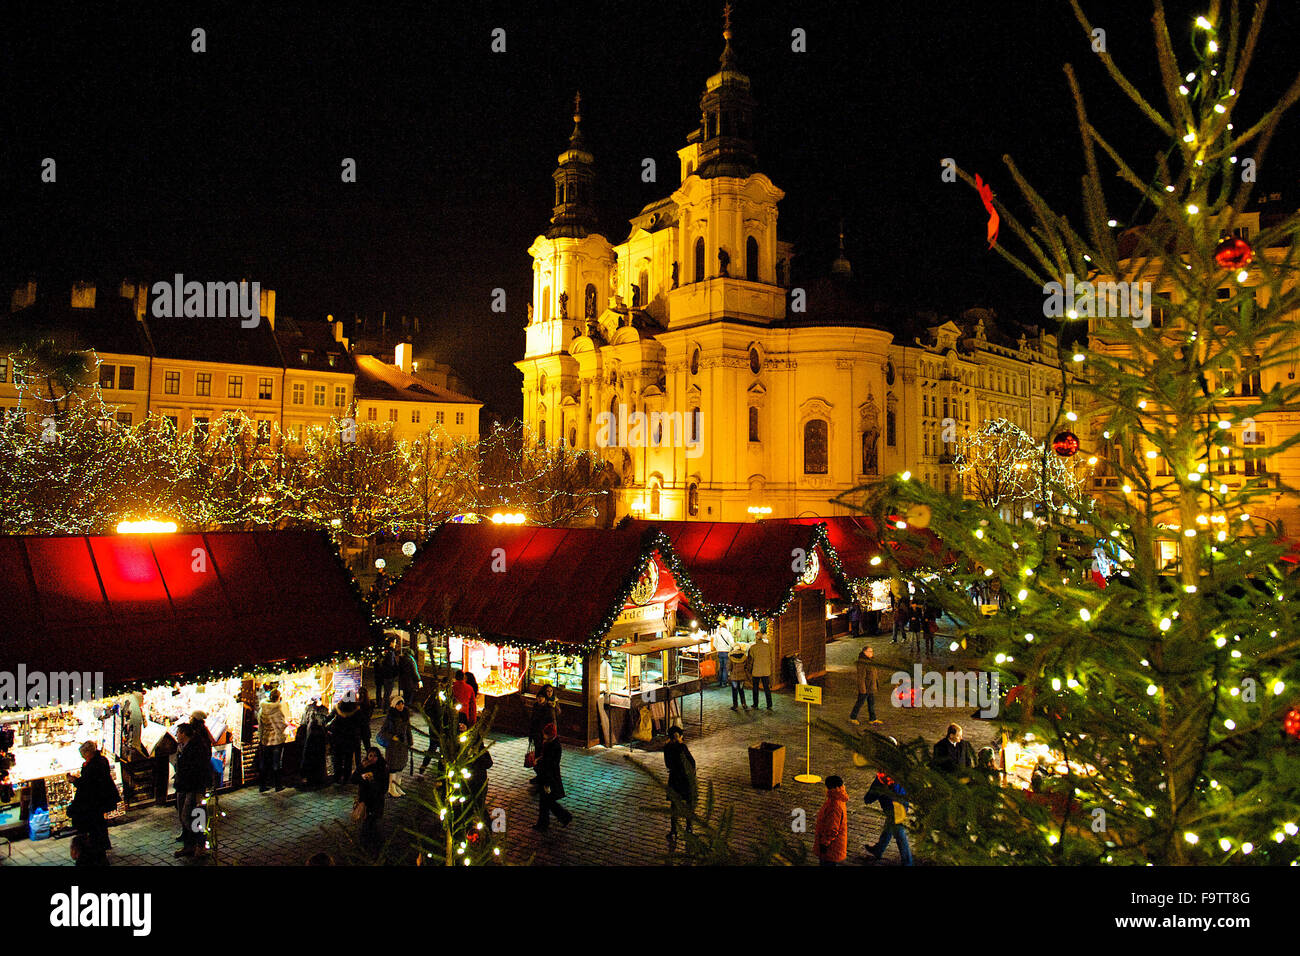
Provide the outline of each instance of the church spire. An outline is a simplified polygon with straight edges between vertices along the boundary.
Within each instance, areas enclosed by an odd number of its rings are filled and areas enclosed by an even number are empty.
[[[845,278],[846,279],[851,278],[851,265],[845,254],[844,237],[844,225],[843,220],[841,217],[839,232],[839,255],[834,261],[831,266],[831,272],[833,276]]]
[[[574,124],[567,148],[557,158],[557,167],[553,174],[556,190],[551,227],[545,235],[549,238],[567,237],[584,238],[595,231],[597,227],[594,205],[594,184],[595,180],[594,157],[587,151],[581,130],[581,96],[579,91],[574,98],[572,119]]]
[[[701,102],[701,125],[698,137],[700,143],[698,176],[705,179],[723,177],[747,178],[756,166],[752,136],[754,101],[751,95],[749,78],[739,71],[732,46],[731,3],[724,5],[724,49],[721,55],[719,72],[708,78]]]

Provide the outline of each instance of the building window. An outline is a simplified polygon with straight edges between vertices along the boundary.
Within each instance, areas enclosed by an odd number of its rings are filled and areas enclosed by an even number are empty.
[[[313,400],[314,406],[323,407],[326,405],[326,386],[322,384],[316,384],[313,389]]]
[[[307,364],[310,359],[310,352],[303,350],[305,351],[300,351],[300,362],[303,364]]]
[[[131,426],[133,418],[133,414],[131,412],[119,411],[116,414],[116,420],[118,424],[127,427]]]
[[[693,375],[697,375],[700,367],[700,350],[697,346],[692,352],[690,363],[690,373]]]
[[[821,419],[812,419],[804,425],[804,474],[828,474],[828,423]]]
[[[345,386],[336,386],[334,390],[334,403],[335,407],[340,408],[345,407],[347,400],[347,391]]]
[[[572,448],[576,448],[577,438],[577,434],[576,427],[570,427],[568,436],[569,446]],[[461,413],[457,413],[458,418],[463,417]]]
[[[164,390],[165,394],[180,394],[181,374],[179,371],[166,371],[164,375]]]
[[[193,417],[193,429],[194,439],[196,443],[203,443],[207,439],[209,432],[209,417]]]
[[[398,409],[394,408],[390,408],[388,412],[388,421],[394,423],[398,422]]]
[[[179,428],[179,417],[172,415],[165,415],[163,419],[166,433],[171,434],[175,434]]]
[[[228,378],[228,398],[242,398],[242,376],[229,375]]]
[[[292,386],[292,404],[297,405],[301,405],[305,404],[305,383],[294,383]]]
[[[547,441],[547,423],[545,419],[540,419],[538,432],[539,438],[539,444],[546,445]]]
[[[116,365],[101,364],[99,371],[99,385],[101,389],[113,389],[115,385],[116,375]]]
[[[704,281],[705,277],[705,243],[703,237],[699,237],[696,242],[694,249],[694,273],[696,282]]]
[[[639,277],[639,284],[634,290],[634,305],[638,305],[642,308],[646,308],[649,303],[649,281],[648,272],[642,271]]]
[[[756,348],[751,348],[749,352],[749,363],[752,374],[758,375],[761,370],[761,356]]]
[[[8,380],[8,358],[0,358],[0,383],[6,383]]]
[[[445,411],[435,411],[435,424],[440,425],[445,425]]]
[[[196,389],[195,394],[198,396],[211,396],[212,373],[196,373]]]
[[[465,421],[465,412],[455,412],[455,425],[464,425]],[[572,439],[571,442],[572,445]]]
[[[1267,474],[1266,460],[1262,457],[1255,457],[1248,452],[1243,455],[1243,474],[1248,477],[1261,477]],[[1258,447],[1266,444],[1263,430],[1256,428],[1252,430],[1244,431],[1242,445],[1248,447]]]
[[[270,443],[271,429],[271,420],[257,420],[257,443],[260,445]]]
[[[689,516],[697,516],[699,512],[699,488],[698,483],[692,482],[688,485],[687,494],[687,507]]]
[[[273,379],[268,377],[261,377],[259,380],[259,400],[271,400],[273,397]]]
[[[896,412],[892,409],[888,409],[886,413],[886,443],[887,447],[896,447]]]
[[[367,409],[367,421],[377,421],[377,407],[372,406]]]
[[[550,287],[543,287],[541,307],[540,320],[543,321],[550,319]]]
[[[121,390],[134,390],[135,376],[135,366],[120,366],[118,376],[118,388]]]
[[[749,406],[748,411],[748,416],[749,442],[760,442],[759,431],[759,409],[755,406]]]
[[[746,241],[746,277],[749,281],[758,282],[759,278],[758,244],[754,236],[749,236]]]
[[[691,408],[690,417],[691,424],[690,429],[691,435],[689,440],[694,443],[700,441],[702,426],[702,413],[699,407]]]
[[[1258,356],[1246,356],[1244,364],[1241,395],[1249,397],[1262,395],[1260,368],[1260,360]]]
[[[419,424],[421,415],[420,410],[414,408],[411,412],[411,424]]]
[[[655,515],[661,514],[662,504],[661,490],[660,486],[657,482],[652,485],[651,492],[650,512]]]
[[[1226,474],[1233,475],[1237,474],[1236,459],[1234,453],[1232,436],[1225,434],[1218,437],[1218,443],[1214,449],[1214,456],[1217,460],[1215,468],[1217,474],[1222,475]]]

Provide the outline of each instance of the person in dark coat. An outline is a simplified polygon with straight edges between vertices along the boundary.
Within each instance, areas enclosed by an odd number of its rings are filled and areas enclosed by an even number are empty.
[[[404,700],[399,694],[388,711],[380,733],[380,743],[385,747],[385,762],[389,770],[390,778],[389,796],[396,798],[405,794],[398,784],[398,778],[406,771],[413,739],[410,716]]]
[[[970,743],[963,740],[963,731],[960,725],[953,723],[949,725],[946,737],[934,745],[932,762],[935,769],[948,773],[953,773],[960,769],[967,769],[975,767],[975,753]]]
[[[327,769],[327,734],[325,726],[329,714],[325,707],[317,700],[309,702],[302,715],[295,738],[301,749],[301,772],[303,788],[313,788],[322,786],[326,783]]]
[[[557,726],[552,723],[543,727],[543,745],[537,762],[541,789],[540,809],[539,818],[533,829],[541,831],[548,831],[550,816],[553,812],[563,826],[567,827],[572,820],[572,814],[557,802],[566,796],[560,770],[562,747],[557,737]]]
[[[105,815],[116,808],[120,800],[120,794],[111,777],[111,769],[107,759],[93,742],[85,741],[79,749],[84,762],[80,772],[69,775],[75,786],[75,794],[67,809],[69,820],[83,838],[77,860],[77,866],[108,865],[107,852],[111,847]]]
[[[372,744],[372,722],[376,704],[365,687],[360,687],[357,699],[360,715],[358,723],[360,731],[360,739],[364,748],[369,748]],[[361,758],[359,751],[355,760],[359,766]],[[389,706],[386,698],[382,703],[385,709]]]
[[[551,725],[558,727],[559,719],[559,705],[556,699],[554,686],[548,684],[541,687],[538,692],[537,699],[531,712],[529,733],[531,744],[536,755],[536,762],[533,769],[535,775],[531,786],[541,786],[541,763],[542,751],[545,743],[543,731],[546,726]]]
[[[417,663],[413,653],[408,651],[400,655],[398,662],[398,687],[402,697],[407,703],[408,707],[418,706],[420,699],[420,691],[421,683]]]
[[[360,707],[357,703],[345,699],[338,702],[327,724],[334,762],[336,784],[344,784],[352,780],[354,764],[359,761],[362,735],[363,719]]]
[[[178,745],[174,782],[176,791],[176,803],[181,830],[182,847],[173,854],[178,857],[193,857],[204,854],[206,822],[198,811],[204,795],[212,785],[212,757],[211,736],[201,724],[197,727],[192,723],[184,723],[177,726]]]
[[[372,844],[377,842],[380,835],[380,820],[383,813],[389,786],[389,772],[383,756],[379,749],[373,746],[367,749],[359,767],[352,779],[358,784],[357,803],[365,806],[365,816],[361,826],[361,836],[363,841]]]
[[[376,695],[378,706],[386,708],[390,702],[392,692],[396,684],[399,674],[399,662],[394,640],[390,638],[387,642],[384,650],[377,661],[375,669]]]
[[[450,693],[445,680],[440,678],[429,691],[424,706],[424,713],[428,726],[428,744],[418,772],[422,777],[438,751],[439,736],[445,729],[444,721],[448,720]]]
[[[668,787],[678,799],[671,802],[671,827],[667,838],[670,848],[675,848],[678,834],[678,815],[685,815],[685,828],[688,833],[692,831],[692,815],[697,804],[698,790],[695,759],[684,741],[684,732],[680,726],[673,725],[669,729],[669,741],[663,752],[668,778]]]

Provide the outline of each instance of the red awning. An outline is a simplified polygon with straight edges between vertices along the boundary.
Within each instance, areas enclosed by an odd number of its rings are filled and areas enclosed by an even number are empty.
[[[317,532],[266,531],[112,536],[0,536],[0,613],[5,623],[0,646],[0,668],[14,670],[21,662],[28,670],[102,672],[109,690],[207,675],[232,674],[268,664],[305,662],[366,650],[374,641],[369,612],[326,536]]]
[[[927,529],[910,528],[906,531],[891,532],[883,545],[880,532],[873,519],[865,515],[842,515],[819,518],[772,519],[763,523],[776,524],[827,524],[827,540],[838,556],[844,574],[851,579],[879,577],[888,570],[881,565],[871,565],[871,558],[881,555],[884,547],[890,548],[895,559],[904,570],[926,567],[938,567],[946,562],[943,547],[937,536]]]
[[[638,528],[657,527],[667,536],[705,601],[727,609],[735,609],[750,617],[772,617],[779,613],[794,589],[813,586],[842,599],[847,591],[847,582],[837,581],[816,526],[770,522],[761,523],[630,520],[627,525]],[[817,578],[804,586],[798,561],[811,562],[815,551],[819,563]]]
[[[426,542],[381,605],[382,613],[395,620],[473,629],[485,637],[526,646],[549,642],[586,646],[600,639],[615,615],[625,606],[628,590],[650,556],[658,562],[659,586],[651,601],[664,601],[671,607],[681,593],[670,567],[676,558],[664,537],[638,529],[600,530],[448,522],[440,526]]]

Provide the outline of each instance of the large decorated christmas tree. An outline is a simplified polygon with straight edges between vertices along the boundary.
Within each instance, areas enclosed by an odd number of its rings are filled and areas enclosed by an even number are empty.
[[[901,475],[846,498],[905,537],[926,525],[950,548],[950,573],[917,582],[961,624],[957,643],[989,651],[982,666],[998,673],[1005,696],[999,716],[1009,741],[1048,749],[1032,789],[979,767],[953,777],[929,769],[924,748],[868,738],[874,759],[906,782],[915,807],[918,854],[950,861],[1160,864],[1293,863],[1300,858],[1300,718],[1300,587],[1282,520],[1268,509],[1296,494],[1276,474],[1276,461],[1300,439],[1300,429],[1283,426],[1300,393],[1294,374],[1300,216],[1252,216],[1254,180],[1268,177],[1267,146],[1300,93],[1300,78],[1280,95],[1253,90],[1246,75],[1264,25],[1264,1],[1242,22],[1237,4],[1211,2],[1201,16],[1171,24],[1158,0],[1152,18],[1161,97],[1141,91],[1097,43],[1090,44],[1134,110],[1169,143],[1155,163],[1124,157],[1107,135],[1131,132],[1132,116],[1093,117],[1072,69],[1066,68],[1081,133],[1085,222],[1075,225],[1058,214],[1009,157],[991,182],[1018,186],[1018,201],[989,197],[1002,226],[998,252],[1049,296],[1067,293],[1060,320],[1062,396],[1056,419],[1034,436],[1041,502],[1010,515],[979,500],[952,498]],[[1052,479],[1058,459],[1077,455],[1101,465],[1080,489]],[[992,617],[972,613],[971,590],[997,581],[1007,600]],[[1077,3],[1074,10],[1087,42],[1099,35]]]

